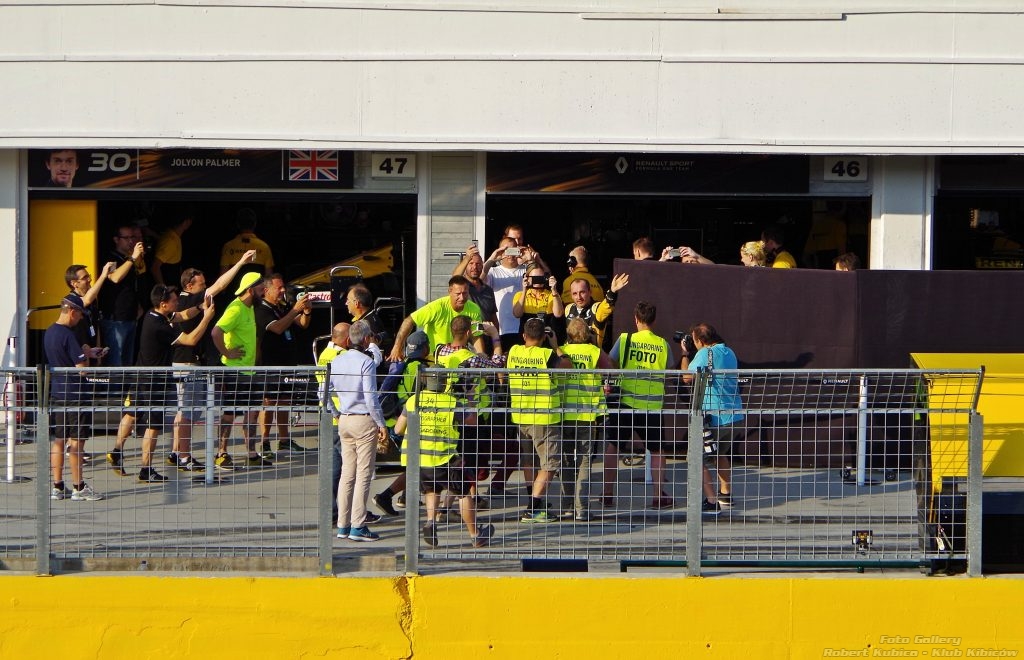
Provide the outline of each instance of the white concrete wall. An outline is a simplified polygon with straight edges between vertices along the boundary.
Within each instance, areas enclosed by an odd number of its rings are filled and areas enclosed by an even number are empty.
[[[931,233],[935,185],[935,171],[933,159],[928,157],[882,157],[873,159],[873,174],[872,217],[870,233],[871,246],[870,269],[897,269],[918,270],[931,268]]]
[[[426,201],[429,217],[429,240],[420,243],[418,259],[429,263],[426,279],[425,300],[417,300],[418,304],[447,294],[447,282],[459,258],[444,253],[461,252],[474,236],[478,194],[477,159],[474,153],[446,153],[430,155],[430,186]]]
[[[1024,25],[1019,1],[881,3],[743,0],[720,10],[701,0],[654,0],[529,3],[407,1],[402,3],[224,0],[172,4],[80,2],[45,4],[25,0],[0,7],[0,85],[8,102],[0,106],[0,146],[89,145],[160,146],[337,146],[346,148],[776,151],[803,153],[880,153],[1011,152],[1024,150],[1024,60],[1019,41]]]
[[[24,334],[23,317],[19,316],[19,291],[24,292],[25,272],[24,256],[26,252],[18,249],[19,241],[20,190],[24,188],[19,179],[19,151],[0,148],[0,246],[6,246],[0,253],[0,341],[4,341],[2,366],[21,366],[14,362],[7,343],[12,336],[19,342],[18,351],[24,346]]]

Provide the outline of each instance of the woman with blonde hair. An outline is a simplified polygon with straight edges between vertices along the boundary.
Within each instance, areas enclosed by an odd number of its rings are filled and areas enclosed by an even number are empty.
[[[750,241],[743,244],[740,249],[740,257],[741,261],[744,266],[757,266],[762,267],[766,266],[767,260],[764,244],[762,241]]]

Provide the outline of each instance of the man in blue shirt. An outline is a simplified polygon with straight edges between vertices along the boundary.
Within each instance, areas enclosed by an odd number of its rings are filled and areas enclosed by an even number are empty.
[[[735,353],[727,347],[715,328],[707,323],[699,323],[690,328],[690,335],[697,350],[692,360],[688,359],[685,341],[681,342],[683,353],[680,369],[694,372],[702,368],[710,369],[712,374],[704,394],[702,408],[706,413],[712,440],[717,443],[718,451],[714,455],[706,454],[703,476],[704,499],[701,510],[706,514],[717,515],[725,507],[732,507],[731,474],[731,462],[728,457],[732,452],[733,442],[741,439],[745,433],[744,419],[738,381],[735,375],[714,374],[714,370],[734,370],[739,367]],[[713,485],[708,463],[715,462],[719,485],[717,493]],[[684,376],[684,382],[693,382],[693,376]]]
[[[372,329],[365,320],[354,322],[349,329],[350,348],[332,361],[330,367],[330,394],[337,396],[337,404],[331,396],[329,402],[338,417],[338,429],[341,448],[342,469],[338,492],[338,538],[347,538],[354,541],[378,541],[380,536],[368,529],[365,523],[370,486],[373,475],[378,447],[387,443],[388,435],[386,423],[379,403],[376,382],[376,363],[366,351],[372,339]]]
[[[83,479],[82,456],[85,439],[90,435],[91,415],[86,404],[92,397],[86,390],[87,384],[80,372],[61,372],[52,376],[50,393],[55,410],[51,415],[50,423],[54,430],[54,437],[51,447],[51,462],[53,477],[52,500],[94,501],[103,499],[102,495],[94,491]],[[44,348],[49,367],[87,367],[89,359],[99,358],[102,349],[98,347],[87,347],[80,344],[73,330],[85,315],[85,305],[81,297],[75,293],[69,293],[62,300],[58,320],[45,331]],[[62,477],[66,443],[70,449],[70,468],[73,484],[72,490],[67,490]]]

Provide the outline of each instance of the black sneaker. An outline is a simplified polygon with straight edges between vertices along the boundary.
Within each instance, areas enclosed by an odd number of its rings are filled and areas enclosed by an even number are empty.
[[[171,451],[167,456],[165,461],[168,466],[174,466],[178,465],[179,461],[179,457],[177,453]]]
[[[369,511],[367,511],[364,517],[362,524],[364,526],[368,524],[373,524],[378,522],[381,520],[382,516],[373,513]]]
[[[220,453],[215,458],[215,468],[224,471],[233,471],[235,468],[231,456],[226,453]]]
[[[438,545],[437,527],[436,523],[430,522],[421,527],[424,541],[429,547],[437,547]]]
[[[256,456],[250,456],[246,458],[246,467],[269,467],[273,465],[272,460],[262,455],[258,455]]]
[[[188,458],[180,460],[177,464],[177,470],[184,472],[200,472],[205,470],[205,465],[202,463],[196,460],[190,455]]]
[[[278,452],[285,451],[296,453],[300,453],[310,451],[312,450],[299,445],[290,439],[286,440],[279,440],[278,445]]]
[[[719,492],[717,495],[717,500],[722,508],[729,508],[733,506],[733,501],[732,494],[727,494]]]
[[[475,548],[481,548],[489,545],[494,536],[495,528],[493,524],[488,524],[483,526],[478,527],[478,535],[472,538],[472,546]]]
[[[399,514],[392,504],[392,498],[384,493],[379,493],[373,496],[373,501],[377,507],[387,515],[397,516]]]
[[[115,472],[120,476],[127,476],[127,474],[123,468],[123,455],[121,450],[115,448],[110,452],[106,454],[107,461],[112,467]]]
[[[720,505],[717,501],[713,503],[705,498],[702,503],[701,512],[702,510],[702,515],[713,516],[719,516],[722,510]]]
[[[142,483],[160,483],[168,480],[167,476],[161,475],[152,468],[143,467],[140,471],[138,478],[138,481]]]

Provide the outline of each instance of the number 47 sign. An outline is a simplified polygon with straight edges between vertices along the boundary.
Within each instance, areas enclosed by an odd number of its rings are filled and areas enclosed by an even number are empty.
[[[416,179],[416,155],[412,153],[373,153],[371,159],[371,177],[377,179]]]
[[[824,161],[823,180],[828,181],[853,182],[862,182],[867,180],[868,162],[867,157],[826,157]]]

